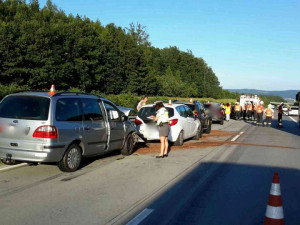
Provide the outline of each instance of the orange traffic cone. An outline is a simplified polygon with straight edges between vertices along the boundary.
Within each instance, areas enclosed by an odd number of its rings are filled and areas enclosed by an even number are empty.
[[[190,103],[193,103],[192,97],[190,100]]]
[[[52,96],[53,95],[55,94],[55,86],[56,85],[52,84],[49,92],[47,93]]]
[[[265,216],[264,225],[284,225],[284,217],[282,204],[281,195],[281,191],[280,186],[279,177],[277,172],[274,173],[273,181],[271,187],[268,204],[267,207]]]
[[[169,99],[168,105],[172,105],[172,101],[170,100]]]

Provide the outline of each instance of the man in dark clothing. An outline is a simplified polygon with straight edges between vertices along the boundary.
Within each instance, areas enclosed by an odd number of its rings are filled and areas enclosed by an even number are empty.
[[[278,108],[278,127],[281,128],[282,128],[282,122],[283,108],[283,104],[282,102]]]

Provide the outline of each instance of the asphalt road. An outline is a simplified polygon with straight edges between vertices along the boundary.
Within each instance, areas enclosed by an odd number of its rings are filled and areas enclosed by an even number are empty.
[[[278,170],[281,183],[284,212],[287,224],[300,224],[300,175],[299,171],[300,141],[300,130],[295,122],[284,115],[283,129],[261,127],[257,127],[243,121],[230,121],[222,126],[214,124],[213,128],[239,133],[244,132],[241,136],[219,137],[219,140],[229,141],[221,146],[171,152],[167,159],[155,159],[154,155],[133,155],[125,158],[118,153],[86,160],[80,170],[73,173],[61,173],[55,165],[47,165],[27,166],[7,171],[0,172],[0,212],[1,224],[156,224],[262,224],[269,194],[273,173]]]

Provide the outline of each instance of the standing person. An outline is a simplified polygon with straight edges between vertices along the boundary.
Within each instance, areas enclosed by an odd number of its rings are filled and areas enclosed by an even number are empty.
[[[255,123],[257,123],[257,104],[255,103],[253,103],[253,118]]]
[[[144,98],[143,96],[137,106],[137,111],[139,112],[142,106],[146,105],[147,101],[148,101],[148,97],[146,95]]]
[[[256,108],[257,120],[257,126],[262,126],[263,118],[264,107],[263,106],[263,102],[261,101]]]
[[[234,108],[235,114],[236,121],[237,120],[239,120],[241,116],[242,107],[239,105],[239,102],[237,102]]]
[[[168,149],[169,145],[168,141],[168,137],[170,129],[169,122],[169,114],[167,110],[164,106],[162,101],[158,101],[154,103],[154,107],[157,109],[156,116],[151,116],[156,122],[159,127],[159,133],[161,146],[160,151],[160,155],[156,156],[156,158],[163,158],[168,156]]]
[[[230,119],[231,107],[229,103],[227,103],[225,108],[226,120],[227,121],[231,120]]]
[[[266,125],[267,127],[271,127],[271,123],[273,118],[274,118],[274,112],[271,107],[271,104],[269,104],[267,110],[266,108],[264,112],[266,116]]]
[[[248,120],[252,120],[252,116],[253,108],[252,103],[248,103],[247,112],[247,116]]]
[[[247,105],[245,102],[243,106],[242,105],[243,109],[243,112],[242,113],[244,114],[242,115],[244,120],[246,120],[246,117]]]
[[[283,103],[281,103],[278,108],[278,127],[281,128],[282,128],[282,122],[283,108]]]

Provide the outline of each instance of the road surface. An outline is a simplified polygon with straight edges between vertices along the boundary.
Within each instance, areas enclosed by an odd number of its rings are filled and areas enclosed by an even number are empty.
[[[72,173],[61,173],[55,165],[26,166],[7,171],[0,171],[0,212],[1,224],[133,224],[262,224],[265,212],[272,179],[274,172],[279,172],[285,218],[286,224],[300,224],[300,135],[300,130],[295,122],[288,117],[284,116],[283,129],[277,129],[275,120],[273,128],[259,127],[243,121],[230,121],[222,126],[214,124],[213,129],[231,132],[231,136],[215,137],[214,141],[223,143],[214,147],[202,147],[183,150],[171,151],[167,159],[156,159],[153,154],[142,155],[136,154],[125,158],[117,153],[111,155],[88,159],[79,171]]]

